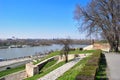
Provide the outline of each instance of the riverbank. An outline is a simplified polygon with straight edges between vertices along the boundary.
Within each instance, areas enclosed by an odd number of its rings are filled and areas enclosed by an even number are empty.
[[[91,53],[91,51],[87,51],[86,49],[85,51],[81,51],[82,50],[76,49],[75,51],[71,51],[70,54],[81,54],[81,57],[85,53],[86,56],[86,53]],[[13,69],[10,65],[7,65],[5,66],[6,67],[5,69],[8,67],[11,67],[11,69],[8,69],[4,71],[10,70]],[[22,63],[22,62],[17,62],[17,63],[11,64],[11,65],[17,64],[18,65],[19,63]],[[34,58],[31,58],[32,61]],[[51,54],[48,54],[48,55],[51,55]],[[5,61],[2,61],[2,62],[5,62]],[[94,52],[93,50],[92,52]],[[50,56],[51,58],[52,56]],[[12,74],[12,73],[9,73]],[[14,79],[11,79],[14,80]],[[57,54],[56,54],[57,55]],[[45,56],[45,55],[44,55]],[[54,56],[54,55],[53,55]],[[74,57],[74,56],[73,56]],[[38,58],[37,58],[38,59]],[[42,58],[41,58],[42,59]],[[20,60],[19,60],[20,61]],[[11,71],[12,72],[12,71]],[[7,72],[6,72],[7,73]],[[16,76],[15,76],[16,77]],[[19,76],[18,76],[19,77]]]
[[[20,62],[27,61],[31,61],[32,58],[22,58],[18,59],[14,59],[12,60],[2,61],[0,63],[0,67],[1,67],[13,64]]]
[[[18,66],[23,65],[33,60],[33,59],[38,59],[38,58],[41,58],[47,55],[47,54],[49,54],[50,52],[46,53],[45,51],[44,54],[41,54],[39,53],[39,54],[36,54],[34,53],[34,55],[33,56],[24,56],[24,57],[12,58],[12,59],[3,59],[3,60],[0,60],[0,71],[2,71],[2,70],[6,70],[7,68],[14,68]],[[56,50],[56,49],[61,49],[61,46],[60,45],[53,45],[53,46],[51,46],[51,47],[49,46],[49,47],[43,46],[44,48],[50,48],[49,50],[53,49],[53,50]],[[76,45],[72,47],[76,47],[76,48],[83,48],[86,47],[86,45]],[[32,48],[35,52],[36,48],[38,49],[42,47],[34,47]],[[20,54],[18,53],[19,52],[17,48],[17,53],[15,55]],[[31,48],[27,49],[27,52],[29,52],[29,50]],[[15,50],[16,51],[15,47],[14,49],[12,49],[12,50]],[[11,54],[11,56],[15,56]],[[21,47],[20,50],[22,50]],[[25,50],[26,48],[24,48]],[[35,50],[33,48],[35,48]],[[23,53],[20,53],[23,54]],[[51,48],[52,47],[52,48]],[[11,50],[11,49],[10,49]]]
[[[32,61],[33,60],[40,58],[38,59],[42,58],[48,54],[43,54],[45,55],[41,55],[37,56],[39,55],[29,56],[18,58],[9,59],[2,61],[0,61],[0,71],[6,70],[6,69],[10,68],[14,68],[19,66],[24,65]]]
[[[40,46],[32,47],[18,48],[12,48],[4,49],[0,49],[0,61],[3,60],[17,58],[27,56],[31,56],[36,55],[45,54],[51,51],[61,50],[63,46],[62,45],[58,45],[54,44],[55,45],[47,46]],[[82,48],[88,45],[71,45],[72,48]]]

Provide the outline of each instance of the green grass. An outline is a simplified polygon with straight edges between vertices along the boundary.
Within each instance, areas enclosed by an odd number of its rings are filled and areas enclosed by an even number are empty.
[[[3,71],[0,71],[0,77],[2,77],[12,73],[20,71],[25,69],[25,66],[23,65],[15,68],[8,69]]]
[[[87,57],[85,58],[80,61],[74,66],[69,70],[62,75],[62,76],[57,79],[58,80],[75,80],[76,76],[78,75],[81,70],[81,68],[85,65],[89,58],[90,57]]]
[[[77,49],[78,50],[72,51],[71,50],[69,54],[84,54],[85,53],[86,54],[95,52],[95,50],[85,50],[81,51]]]
[[[97,50],[91,55],[90,56],[87,62],[84,67],[83,67],[79,73],[76,77],[77,80],[94,80],[96,73],[96,69],[97,71],[99,64],[98,66],[100,58],[102,56],[100,56],[102,51],[101,50]]]
[[[38,62],[33,62],[33,64],[37,64],[44,60],[49,58],[60,54],[60,51],[55,51],[53,52],[48,55],[44,57],[39,60],[36,61]]]
[[[57,61],[58,60],[54,60],[49,62],[42,68],[41,72],[42,71],[47,70],[50,66],[54,65]]]
[[[37,64],[44,60],[57,55],[60,55],[60,51],[57,51],[53,52],[43,58],[42,57],[39,61],[38,59],[37,62],[33,62],[33,64]],[[95,50],[85,50],[81,51],[77,49],[74,51],[70,51],[69,54],[78,54],[91,53],[95,52]]]
[[[39,73],[41,74],[38,74],[32,77],[27,78],[24,80],[36,80],[41,77],[45,75],[59,67],[65,64],[65,62],[61,62],[47,69],[45,69],[41,72]]]

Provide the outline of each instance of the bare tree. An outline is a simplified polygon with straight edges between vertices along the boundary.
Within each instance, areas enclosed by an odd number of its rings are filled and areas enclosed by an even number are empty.
[[[69,39],[63,39],[59,41],[63,46],[62,50],[61,51],[61,56],[64,55],[65,57],[65,62],[68,62],[68,56],[70,49],[71,40]]]
[[[74,17],[77,21],[82,20],[83,22],[83,23],[80,27],[80,28],[83,32],[84,29],[84,31],[86,30],[90,33],[88,34],[96,33],[96,32],[104,35],[105,37],[108,41],[110,45],[111,49],[109,50],[118,52],[118,50],[120,35],[119,36],[120,32],[120,0],[91,0],[91,1],[86,7],[82,7],[79,5],[76,6],[76,11],[75,9]]]

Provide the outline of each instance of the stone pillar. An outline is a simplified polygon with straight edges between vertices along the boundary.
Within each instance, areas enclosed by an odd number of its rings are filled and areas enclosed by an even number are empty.
[[[27,63],[26,66],[26,71],[27,77],[32,77],[34,75],[39,73],[39,71],[38,66],[33,65],[32,62],[31,63]]]

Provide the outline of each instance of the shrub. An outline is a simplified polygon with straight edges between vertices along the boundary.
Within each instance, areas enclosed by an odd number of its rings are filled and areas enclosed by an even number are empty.
[[[78,55],[80,54],[75,54],[74,56],[75,58],[80,56]]]
[[[82,70],[76,78],[76,80],[95,80],[95,79],[96,71],[97,73],[99,66],[98,68],[99,64],[99,63],[101,55],[101,50],[96,50],[91,56],[87,63],[85,65],[82,69]]]
[[[82,48],[78,49],[81,51],[84,49]]]

